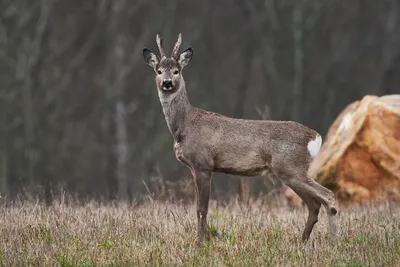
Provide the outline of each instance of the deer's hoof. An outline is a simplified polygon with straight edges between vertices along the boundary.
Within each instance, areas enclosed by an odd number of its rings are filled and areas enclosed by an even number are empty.
[[[329,210],[329,214],[331,215],[335,215],[339,212],[338,211],[336,207],[330,207]]]

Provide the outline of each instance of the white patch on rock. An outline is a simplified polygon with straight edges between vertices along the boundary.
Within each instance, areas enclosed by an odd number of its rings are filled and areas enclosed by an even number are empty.
[[[337,131],[340,132],[347,129],[351,126],[352,117],[350,113],[347,113],[344,117],[342,121],[339,126]]]
[[[313,159],[318,153],[320,149],[322,143],[322,139],[320,135],[317,135],[315,139],[309,142],[307,147],[310,154]]]

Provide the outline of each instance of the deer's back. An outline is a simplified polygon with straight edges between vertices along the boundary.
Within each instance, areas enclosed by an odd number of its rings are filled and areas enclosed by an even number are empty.
[[[295,122],[287,121],[252,120],[236,119],[227,117],[214,113],[207,112],[200,110],[189,119],[187,130],[183,135],[181,141],[184,146],[184,153],[190,161],[201,166],[207,166],[215,171],[243,175],[262,175],[271,171],[271,169],[278,169],[283,168],[289,164],[295,165],[308,166],[311,159],[310,153],[307,147],[308,143],[315,138],[318,134],[314,131],[303,125]]]

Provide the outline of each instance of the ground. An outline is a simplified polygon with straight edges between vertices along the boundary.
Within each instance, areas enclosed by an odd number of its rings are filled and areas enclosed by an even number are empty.
[[[209,229],[214,237],[199,248],[195,241],[196,226],[195,211],[192,205],[188,206],[154,202],[142,205],[130,205],[124,204],[104,205],[96,203],[90,203],[83,205],[55,205],[50,208],[34,202],[27,202],[3,205],[0,209],[0,260],[2,266],[188,266],[400,266],[400,206],[392,204],[385,205],[342,209],[337,218],[337,235],[332,245],[328,240],[326,215],[323,211],[307,245],[301,244],[301,234],[307,215],[307,210],[271,207],[256,201],[248,208],[240,208],[235,202],[222,206],[215,202],[211,203],[209,218]]]

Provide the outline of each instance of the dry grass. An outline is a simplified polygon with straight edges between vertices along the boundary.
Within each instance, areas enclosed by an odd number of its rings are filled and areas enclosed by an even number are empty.
[[[0,260],[3,266],[149,266],[280,266],[394,266],[400,262],[400,206],[385,206],[342,210],[341,214],[337,217],[338,235],[334,245],[329,244],[327,236],[327,221],[324,210],[307,246],[302,245],[300,238],[307,214],[305,210],[290,211],[285,208],[267,208],[259,203],[253,203],[249,210],[241,210],[235,203],[224,207],[217,207],[215,202],[210,205],[209,229],[216,237],[199,248],[195,244],[195,230],[196,224],[194,208],[154,202],[136,207],[122,204],[115,206],[108,206],[92,203],[81,206],[64,206],[56,205],[50,208],[32,203],[22,203],[7,207],[1,207]]]

